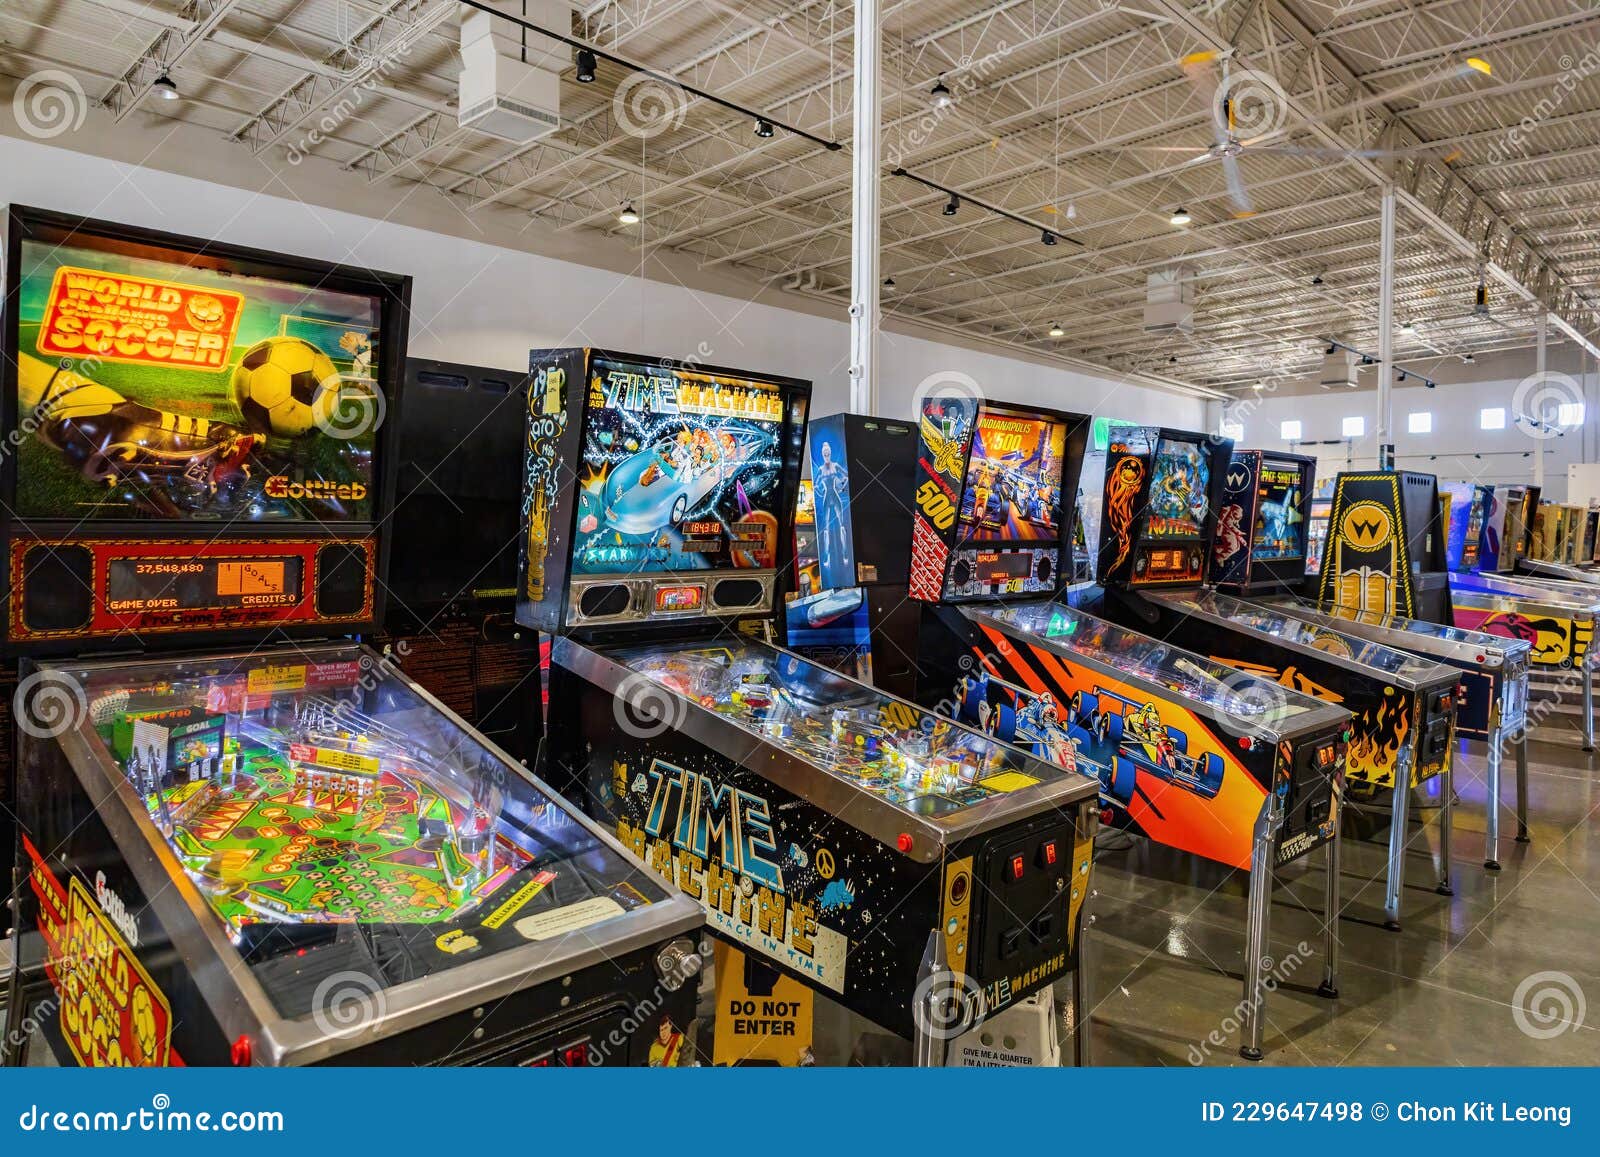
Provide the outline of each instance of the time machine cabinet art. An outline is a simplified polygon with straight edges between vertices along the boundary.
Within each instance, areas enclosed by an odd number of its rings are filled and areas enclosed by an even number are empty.
[[[612,821],[619,838],[675,889],[704,906],[710,931],[884,1028],[912,1040],[959,1035],[964,1024],[1002,1011],[1078,968],[1098,806],[1094,781],[927,712],[794,654],[726,636],[693,645],[590,648],[559,638],[553,649],[553,675],[565,684],[562,765],[570,774],[566,790]],[[925,976],[947,973],[961,1009],[926,1008]]]
[[[355,644],[306,644],[291,657],[241,653],[178,659],[52,663],[41,668],[68,721],[55,735],[25,730],[21,741],[25,963],[42,967],[58,998],[37,1006],[45,1037],[60,1063],[85,1065],[476,1064],[580,1065],[649,1063],[678,1046],[691,1016],[700,910],[635,865],[609,836],[575,813],[373,651]],[[650,1009],[644,1032],[631,1023],[642,1006]]]
[[[536,350],[530,354],[522,499],[523,537],[517,616],[524,625],[550,632],[602,637],[622,626],[626,637],[667,636],[691,625],[773,618],[780,606],[780,572],[792,565],[793,520],[811,384],[794,379],[588,348]]]

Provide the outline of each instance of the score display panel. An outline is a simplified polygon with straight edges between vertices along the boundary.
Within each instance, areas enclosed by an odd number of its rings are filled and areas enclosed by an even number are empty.
[[[267,627],[302,634],[360,628],[378,617],[385,549],[377,532],[392,493],[390,457],[411,279],[15,206],[8,210],[3,424],[17,451],[5,459],[0,482],[10,599],[5,642],[9,653],[56,653],[197,635],[242,639]]]
[[[776,613],[781,570],[793,566],[793,522],[811,383],[791,378],[588,348],[531,351],[528,383],[518,621],[548,631],[580,629],[603,635],[608,628],[660,621],[681,632],[686,624]]]
[[[1071,579],[1071,533],[1076,508],[1064,500],[1062,479],[1078,477],[1091,423],[1087,416],[1046,409],[992,404],[967,396],[930,396],[923,402],[914,504],[910,596],[928,602],[957,602],[1022,595],[1054,598]]]

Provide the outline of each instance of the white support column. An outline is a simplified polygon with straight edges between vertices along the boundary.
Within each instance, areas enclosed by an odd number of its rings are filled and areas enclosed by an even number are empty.
[[[1536,359],[1535,374],[1540,386],[1533,393],[1535,397],[1542,397],[1547,369],[1547,344],[1549,325],[1549,315],[1541,303],[1536,323]],[[1542,424],[1546,415],[1542,413],[1526,416],[1542,423],[1534,439],[1534,459],[1533,484],[1543,489],[1545,482],[1545,459],[1548,440],[1544,437]]]
[[[1394,468],[1394,448],[1392,428],[1393,413],[1392,392],[1395,375],[1393,361],[1395,235],[1396,187],[1391,183],[1383,186],[1381,200],[1380,275],[1379,314],[1378,320],[1379,356],[1376,427],[1378,469],[1389,470]]]
[[[880,183],[880,39],[879,0],[856,0],[854,33],[855,47],[853,142],[852,264],[850,384],[850,411],[873,415],[878,407],[877,342],[881,318],[879,263]]]

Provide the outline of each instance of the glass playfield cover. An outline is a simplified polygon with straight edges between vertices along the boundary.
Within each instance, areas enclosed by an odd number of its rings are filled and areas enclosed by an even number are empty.
[[[190,879],[282,1016],[309,1012],[319,979],[340,970],[367,975],[381,988],[412,981],[497,952],[588,928],[665,898],[658,884],[599,838],[531,778],[454,721],[382,658],[357,645],[333,645],[273,656],[222,656],[130,663],[54,664],[48,670],[83,707],[97,754],[165,864]]]

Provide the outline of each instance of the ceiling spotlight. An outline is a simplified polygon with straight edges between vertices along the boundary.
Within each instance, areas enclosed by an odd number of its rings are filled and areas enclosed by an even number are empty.
[[[594,53],[588,49],[579,49],[576,55],[576,69],[575,80],[580,83],[592,83],[595,79],[597,64],[597,59]]]
[[[1337,348],[1336,344],[1330,343],[1326,350],[1326,354],[1330,356],[1335,354],[1337,352]]]
[[[1252,389],[1258,391],[1265,390],[1265,383],[1260,381],[1252,383]]]
[[[945,84],[941,76],[930,91],[930,97],[934,107],[940,109],[948,108],[953,102],[953,97],[951,91]]]
[[[637,224],[640,220],[641,216],[631,202],[624,205],[617,215],[617,220],[621,223],[627,225]]]
[[[157,79],[151,83],[151,91],[160,99],[167,101],[176,101],[180,99],[181,95],[179,90],[166,71],[163,71]]]
[[[1361,366],[1371,366],[1373,363],[1373,359],[1369,356],[1363,355],[1361,359]]]
[[[775,131],[773,126],[770,122],[763,118],[757,118],[753,127],[754,135],[759,138],[764,139],[769,139],[773,137]]]
[[[1064,336],[1065,331],[1059,322],[1053,323],[1047,332],[1050,337],[1057,338]]]
[[[1318,274],[1313,276],[1310,283],[1313,286],[1320,286],[1324,284],[1324,280],[1320,274]]]
[[[1462,356],[1462,360],[1463,364],[1471,365],[1475,363],[1475,356],[1470,352]]]
[[[1048,230],[1043,230],[1041,236],[1041,242],[1046,246],[1055,246],[1058,242],[1055,234]]]
[[[1399,328],[1402,333],[1413,333],[1415,329],[1414,323],[1410,319],[1402,320]]]
[[[1186,209],[1180,206],[1174,210],[1170,218],[1170,223],[1174,226],[1181,226],[1189,224],[1192,219]]]
[[[960,205],[960,201],[957,194],[951,193],[947,202],[942,210],[942,215],[947,216],[954,216],[958,213]]]
[[[883,283],[883,288],[886,290],[891,291],[896,288],[896,282],[892,276],[885,279]]]
[[[1169,364],[1177,364],[1179,360],[1176,355],[1171,355],[1173,356],[1169,356]]]
[[[1398,372],[1398,381],[1403,382],[1407,381],[1407,374],[1405,370],[1401,369]]]

